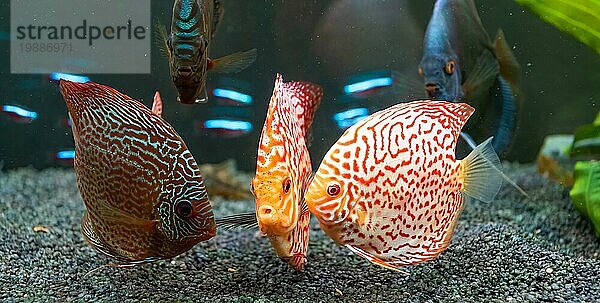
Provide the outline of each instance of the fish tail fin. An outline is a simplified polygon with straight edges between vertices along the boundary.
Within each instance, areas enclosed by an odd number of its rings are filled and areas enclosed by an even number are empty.
[[[162,99],[160,94],[159,91],[156,91],[153,100],[152,109],[151,109],[153,114],[154,114],[157,116],[161,117],[162,113],[163,105]]]
[[[165,25],[163,25],[158,17],[156,17],[155,20],[155,29],[154,42],[159,49],[162,56],[168,58],[170,52],[167,41],[169,39]]]
[[[502,29],[498,29],[494,42],[494,46],[495,52],[499,65],[499,70],[501,75],[509,82],[513,85],[515,85],[518,83],[520,74],[520,66],[517,61],[515,56],[507,42]]]
[[[310,142],[311,136],[310,128],[313,122],[314,116],[323,96],[323,88],[319,85],[308,82],[293,82],[282,83],[282,89],[285,89],[292,101],[291,105],[295,108],[296,121],[300,124],[300,128],[307,144]],[[282,77],[279,73],[276,77],[280,78]]]
[[[493,147],[492,143],[493,137],[491,137],[476,147],[465,159],[461,160],[461,173],[463,181],[463,186],[462,190],[466,195],[483,202],[491,202],[495,197],[499,191],[502,184],[503,179],[512,186],[524,196],[528,198],[528,194],[518,185],[502,172],[502,166],[500,160]]]
[[[252,229],[258,227],[258,223],[255,212],[249,213],[243,213],[226,216],[222,218],[218,218],[215,220],[218,227],[222,229],[227,230],[239,228],[244,229]]]
[[[462,169],[463,186],[462,190],[466,195],[483,202],[491,202],[495,197],[499,191],[502,184],[501,164],[500,160],[493,147],[492,142],[492,136],[476,147],[466,158],[461,161]]]
[[[257,49],[252,49],[244,52],[240,52],[228,55],[217,59],[211,60],[211,64],[212,66],[211,71],[219,73],[236,73],[241,71],[245,69],[251,65],[255,61],[257,57]]]
[[[502,154],[507,150],[512,140],[517,122],[517,102],[512,88],[509,82],[502,77],[504,76],[499,76],[498,79],[500,89],[501,107],[501,112],[497,128],[495,134],[493,144],[494,147],[497,152]]]

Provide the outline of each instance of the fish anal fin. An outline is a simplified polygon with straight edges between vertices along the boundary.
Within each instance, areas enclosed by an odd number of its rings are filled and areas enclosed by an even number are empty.
[[[217,59],[213,59],[209,61],[209,66],[211,71],[219,73],[236,73],[241,71],[245,69],[251,65],[255,61],[257,57],[257,49],[252,49],[244,52],[240,52],[225,56]]]
[[[492,50],[484,49],[478,58],[473,68],[468,75],[466,75],[467,78],[462,85],[464,93],[468,96],[467,100],[471,99],[475,96],[479,96],[483,93],[487,93],[489,89],[494,83],[499,72],[499,65],[497,59],[491,51]]]
[[[122,261],[126,261],[116,250],[106,244],[106,242],[99,238],[95,231],[89,215],[87,211],[86,211],[83,217],[81,225],[81,231],[83,236],[87,243],[95,249],[99,251],[103,254],[109,257]]]
[[[517,61],[515,56],[507,42],[502,29],[498,29],[494,42],[495,53],[499,64],[499,71],[502,76],[509,82],[513,85],[515,85],[518,83],[520,75],[520,65]]]
[[[409,273],[403,270],[402,270],[397,266],[388,262],[382,260],[365,251],[362,249],[355,246],[349,245],[345,245],[346,247],[359,256],[364,258],[376,265],[399,272],[405,275],[409,275]]]
[[[215,220],[218,227],[222,229],[228,230],[237,228],[246,229],[251,229],[258,228],[258,223],[255,212],[249,213],[243,213],[226,216],[222,218],[218,218]]]
[[[162,114],[163,104],[159,91],[156,91],[153,100],[152,109],[152,113],[159,117],[161,117]]]

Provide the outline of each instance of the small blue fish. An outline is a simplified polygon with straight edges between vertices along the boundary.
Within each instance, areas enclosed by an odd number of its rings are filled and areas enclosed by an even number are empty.
[[[171,78],[178,91],[177,101],[185,104],[202,103],[207,102],[208,96],[205,85],[208,70],[224,73],[236,73],[250,66],[256,59],[257,53],[256,49],[232,54],[221,58],[212,60],[208,56],[212,38],[214,37],[216,29],[223,16],[223,8],[219,0],[175,0],[173,8],[170,36],[164,26],[157,22],[157,31],[162,52],[169,60]]]
[[[417,71],[424,81],[426,98],[468,103],[477,109],[479,116],[472,119],[475,123],[467,126],[466,131],[476,138],[487,138],[491,134],[482,132],[495,128],[493,146],[498,153],[505,152],[509,146],[516,126],[518,105],[517,101],[518,91],[517,84],[520,67],[505,38],[503,32],[499,28],[494,42],[491,41],[481,22],[473,0],[438,0],[435,4],[434,9],[425,34],[422,58]]]

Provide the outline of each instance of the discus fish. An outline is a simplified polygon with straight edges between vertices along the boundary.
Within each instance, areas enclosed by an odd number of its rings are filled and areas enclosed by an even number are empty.
[[[165,27],[157,21],[157,32],[162,53],[168,58],[169,62],[171,78],[178,91],[178,102],[189,104],[206,102],[208,98],[205,85],[208,70],[224,73],[236,73],[250,66],[256,59],[257,53],[256,49],[243,52],[236,53],[214,60],[209,58],[209,49],[217,27],[223,16],[224,10],[219,0],[176,0],[173,7],[171,27],[171,32],[169,36]]]
[[[252,214],[251,220],[257,220],[260,231],[268,237],[277,255],[298,271],[302,271],[305,267],[308,244],[310,215],[304,201],[304,194],[311,180],[312,170],[307,140],[315,112],[322,99],[323,91],[320,86],[306,82],[283,82],[282,76],[278,73],[260,140],[257,159],[256,174],[251,183],[252,191],[256,199],[256,214]],[[244,221],[231,220],[234,225]]]
[[[437,0],[424,37],[422,58],[418,68],[418,73],[423,79],[426,98],[458,102],[468,100],[469,104],[477,109],[478,114],[465,130],[477,139],[489,137],[490,129],[494,129],[493,146],[497,152],[502,153],[508,149],[517,123],[518,99],[519,92],[517,85],[520,67],[505,38],[503,32],[499,28],[494,42],[491,41],[482,24],[473,0]]]
[[[77,184],[86,208],[81,227],[84,238],[91,246],[107,256],[117,260],[121,267],[171,258],[188,250],[198,243],[212,238],[216,233],[216,226],[209,201],[198,166],[183,140],[169,124],[160,117],[162,102],[159,93],[155,95],[153,108],[149,110],[141,103],[109,87],[91,82],[79,83],[61,80],[60,89],[70,114],[75,145],[74,167],[77,179]]]
[[[324,232],[336,242],[375,264],[392,269],[433,259],[448,247],[466,195],[485,202],[492,201],[499,190],[502,183],[499,160],[490,143],[491,138],[480,145],[463,160],[455,160],[455,146],[462,127],[475,109],[464,103],[453,103],[442,101],[421,100],[396,105],[378,112],[350,127],[325,155],[306,194],[305,199],[311,213],[317,217]]]

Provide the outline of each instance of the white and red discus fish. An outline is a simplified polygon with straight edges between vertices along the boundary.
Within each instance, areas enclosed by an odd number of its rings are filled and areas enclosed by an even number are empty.
[[[161,118],[162,102],[157,91],[151,111],[141,103],[109,87],[94,83],[78,83],[61,80],[60,88],[71,117],[75,149],[74,167],[79,190],[87,209],[82,222],[82,235],[92,247],[126,265],[130,265],[174,257],[188,250],[199,242],[212,238],[216,233],[216,226],[212,211],[198,166],[183,140],[169,124]]]
[[[479,146],[463,160],[455,160],[455,146],[461,129],[475,109],[466,104],[427,100],[399,104],[378,112],[350,127],[332,147],[325,156],[305,196],[309,210],[317,217],[324,232],[336,242],[347,247],[357,254],[376,264],[392,269],[433,259],[448,247],[460,213],[464,205],[465,195],[487,202],[493,200],[502,183],[499,158],[495,153],[489,139]]]
[[[304,269],[308,244],[310,214],[304,202],[304,194],[310,182],[312,174],[312,168],[306,140],[308,136],[315,112],[323,96],[323,91],[320,86],[306,82],[283,82],[282,76],[278,73],[259,144],[256,172],[251,184],[253,193],[256,199],[256,214],[251,214],[251,220],[257,220],[260,231],[268,237],[277,255],[299,272]],[[240,221],[233,220],[230,225],[245,225]]]

